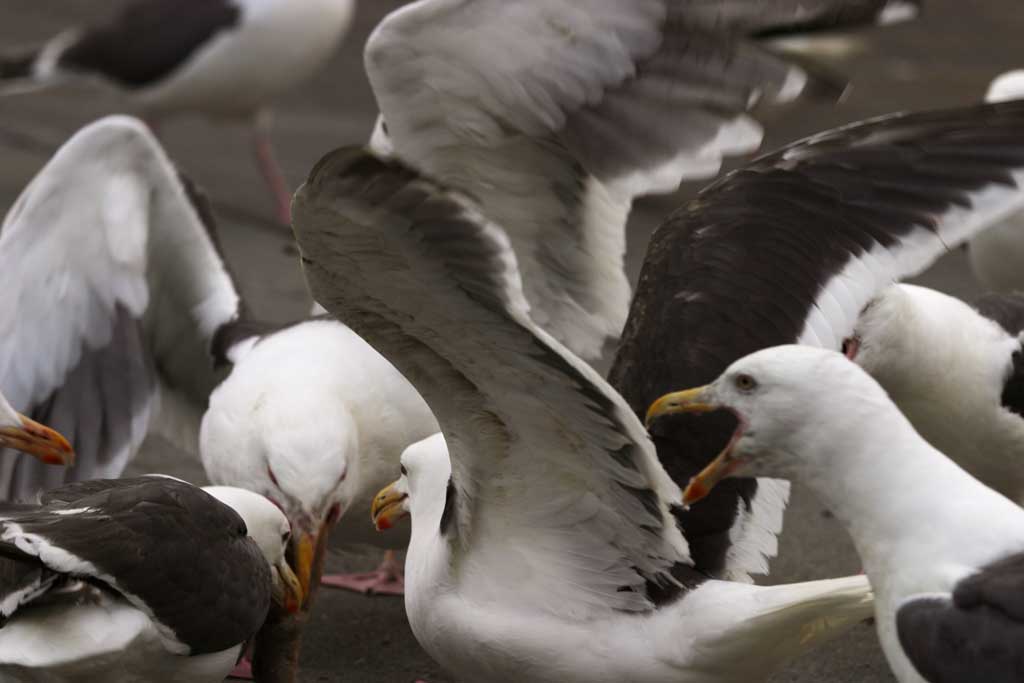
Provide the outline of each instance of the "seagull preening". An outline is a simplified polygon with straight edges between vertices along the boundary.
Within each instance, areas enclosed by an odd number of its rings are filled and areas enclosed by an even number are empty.
[[[662,468],[639,420],[607,382],[531,320],[510,240],[469,201],[397,161],[383,159],[360,149],[346,148],[325,156],[296,195],[294,223],[307,278],[315,299],[374,346],[410,380],[433,411],[444,435],[408,449],[402,459],[407,474],[374,503],[379,525],[384,526],[411,510],[413,529],[406,564],[406,610],[416,637],[428,652],[459,679],[493,681],[753,681],[763,677],[799,653],[858,622],[870,608],[871,594],[862,576],[770,587],[713,579],[696,568],[674,514],[681,492]]]
[[[786,103],[802,96],[838,98],[846,85],[771,52],[757,37],[878,23],[916,5],[901,0],[833,1],[794,4],[788,0],[738,3],[697,3],[679,0],[580,3],[569,0],[531,0],[527,2],[420,0],[391,13],[372,33],[365,51],[366,70],[382,113],[371,143],[376,152],[392,154],[438,181],[474,197],[485,216],[506,231],[515,251],[532,320],[585,360],[599,357],[606,341],[619,335],[628,312],[630,289],[623,267],[626,219],[635,196],[674,191],[683,179],[712,177],[726,156],[751,153],[761,145],[762,127],[746,113],[758,103]]]
[[[290,532],[286,517],[267,499],[246,490],[222,487],[201,489],[171,477],[150,476],[131,479],[97,480],[73,484],[45,493],[38,504],[0,503],[0,678],[18,681],[169,681],[219,683],[229,673],[246,643],[260,629],[274,601],[284,610],[295,610],[303,598],[299,584],[284,558]]]
[[[215,119],[248,121],[253,127],[255,151],[259,167],[274,197],[278,220],[289,224],[290,191],[274,157],[270,140],[271,102],[323,66],[349,28],[355,11],[355,0],[134,0],[104,23],[64,31],[47,42],[20,53],[0,55],[0,94],[44,88],[76,80],[93,80],[119,91],[152,124],[174,115],[198,114]]]
[[[806,483],[849,531],[874,590],[877,632],[890,665],[900,683],[1007,682],[1020,680],[1024,659],[1020,646],[1024,628],[1020,599],[1024,584],[1024,510],[976,480],[920,437],[876,381],[837,352],[796,345],[770,348],[738,360],[710,385],[663,396],[649,408],[649,421],[664,415],[728,410],[736,415],[738,426],[725,450],[686,487],[683,503],[697,503],[723,478],[735,475],[784,476]]]

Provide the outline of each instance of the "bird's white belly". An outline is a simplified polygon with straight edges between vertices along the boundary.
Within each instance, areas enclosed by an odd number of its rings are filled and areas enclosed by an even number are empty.
[[[122,683],[218,683],[226,677],[236,661],[240,645],[221,652],[189,657],[172,654],[164,646],[153,624],[145,614],[121,601],[111,600],[100,603],[26,610],[18,613],[0,632],[0,679],[6,683]]]

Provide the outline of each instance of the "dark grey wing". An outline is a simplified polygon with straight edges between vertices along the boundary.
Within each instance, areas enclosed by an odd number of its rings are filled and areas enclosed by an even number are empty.
[[[195,486],[165,476],[91,482],[52,494],[53,505],[9,515],[0,521],[9,548],[30,533],[39,537],[39,545],[19,544],[20,551],[30,554],[34,548],[50,546],[62,549],[61,555],[41,557],[47,569],[60,574],[86,576],[105,583],[148,613],[164,628],[161,633],[171,650],[194,655],[224,650],[250,638],[263,622],[270,605],[271,576],[268,563],[247,533],[246,525],[235,512]]]
[[[988,293],[975,300],[974,307],[983,316],[997,323],[1011,335],[1019,337],[1024,333],[1024,293]],[[1024,418],[1024,348],[1018,347],[1011,357],[1010,369],[1005,380],[1001,397],[1001,405],[1008,410]]]
[[[1024,176],[1024,102],[883,117],[817,135],[764,157],[714,183],[658,229],[652,238],[610,379],[639,415],[664,392],[709,383],[736,359],[763,348],[788,343],[806,343],[839,350],[863,308],[885,285],[915,274],[997,217],[1024,207],[1024,196],[1018,184]],[[676,481],[685,483],[724,445],[735,424],[729,415],[701,418],[671,417],[654,425],[660,460]],[[725,563],[732,518],[750,502],[756,484],[739,481],[706,507],[695,506],[682,521],[699,567],[714,572]]]
[[[98,75],[127,88],[139,88],[152,85],[168,76],[183,65],[197,51],[219,33],[234,28],[241,20],[241,8],[231,0],[135,0],[108,23],[88,28],[80,32],[58,57],[57,64],[61,69]]]
[[[1024,555],[1017,554],[987,567],[958,583],[950,599],[927,597],[912,599],[901,605],[896,616],[899,641],[905,653],[921,675],[930,683],[1017,683],[1024,680],[1024,585]]]

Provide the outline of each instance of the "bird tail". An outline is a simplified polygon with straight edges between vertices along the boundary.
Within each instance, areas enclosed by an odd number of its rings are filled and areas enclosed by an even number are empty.
[[[711,668],[729,667],[730,672],[722,672],[727,680],[755,680],[762,677],[765,671],[783,666],[799,655],[839,636],[874,615],[874,596],[866,577],[859,575],[841,578],[770,586],[734,585],[737,593],[729,602],[734,621],[711,633],[697,645],[701,661]]]

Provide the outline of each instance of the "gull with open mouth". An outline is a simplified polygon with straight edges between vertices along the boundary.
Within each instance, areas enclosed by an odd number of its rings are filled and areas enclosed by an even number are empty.
[[[1024,510],[975,479],[921,438],[875,380],[837,352],[793,345],[766,349],[738,360],[710,385],[665,395],[652,404],[646,417],[649,423],[667,415],[729,410],[738,416],[738,424],[729,445],[686,486],[681,502],[694,505],[723,480],[733,476],[779,476],[797,479],[812,489],[850,533],[875,592],[876,628],[890,665],[901,683],[959,683],[1019,680],[1024,663],[1020,642],[1024,635],[1024,615],[1019,598],[1024,587]]]

